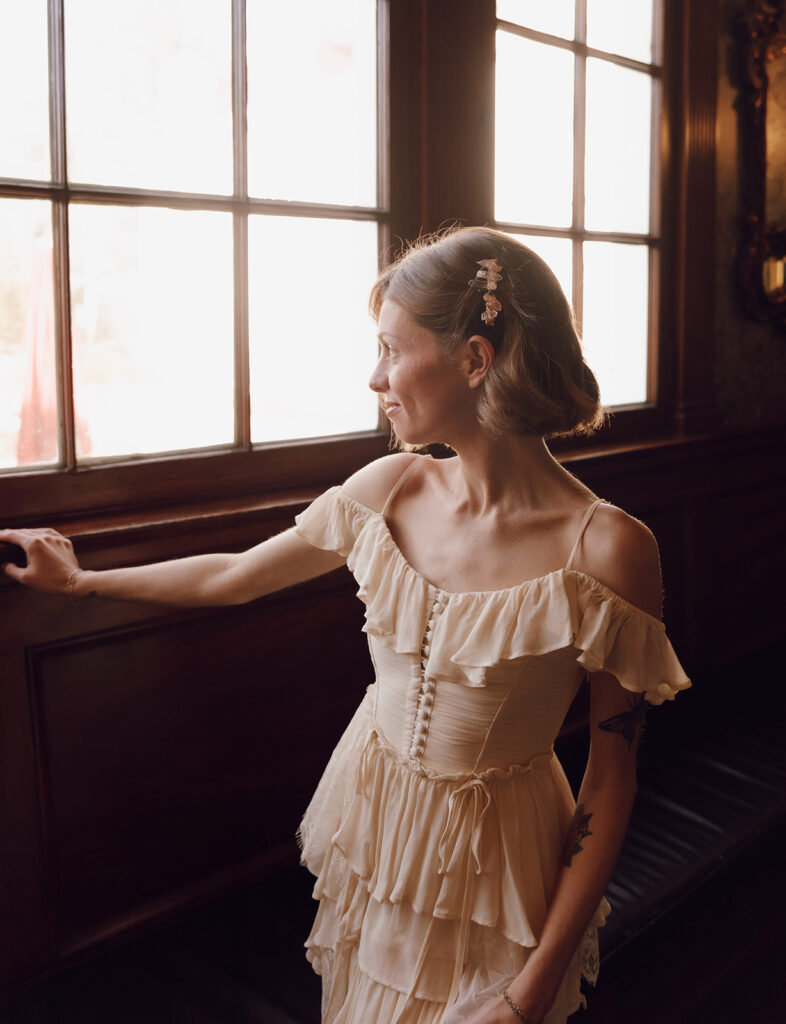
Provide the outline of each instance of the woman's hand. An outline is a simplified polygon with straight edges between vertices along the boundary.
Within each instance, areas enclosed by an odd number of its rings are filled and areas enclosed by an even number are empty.
[[[51,529],[14,529],[0,531],[0,540],[17,545],[24,550],[27,560],[27,566],[22,568],[9,562],[3,566],[5,573],[14,580],[48,593],[63,594],[67,592],[68,580],[79,566],[70,540],[55,530]]]

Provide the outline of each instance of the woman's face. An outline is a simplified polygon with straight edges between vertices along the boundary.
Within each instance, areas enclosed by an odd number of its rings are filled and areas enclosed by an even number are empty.
[[[378,322],[380,351],[378,363],[369,381],[370,388],[379,395],[381,404],[401,441],[412,444],[448,443],[457,430],[465,429],[469,423],[476,422],[473,394],[460,370],[447,356],[434,333],[412,322],[400,306],[389,299],[382,303]]]

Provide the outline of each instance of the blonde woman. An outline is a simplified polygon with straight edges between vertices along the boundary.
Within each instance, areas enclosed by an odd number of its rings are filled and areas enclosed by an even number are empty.
[[[68,541],[53,531],[0,531],[27,551],[28,567],[5,566],[10,577],[48,591],[186,605],[237,604],[347,564],[357,579],[376,678],[327,766],[301,826],[303,861],[317,877],[318,915],[307,943],[308,957],[323,979],[323,1020],[328,1024],[560,1024],[581,1005],[581,974],[595,981],[598,931],[606,910],[603,894],[624,836],[635,790],[636,747],[644,710],[690,685],[663,631],[658,546],[646,526],[596,497],[549,454],[545,438],[595,430],[602,422],[597,382],[584,361],[571,310],[551,271],[533,252],[508,236],[486,228],[469,228],[420,241],[379,276],[370,303],[379,326],[379,360],[370,379],[402,451],[374,462],[316,500],[288,531],[238,555],[214,554],[136,568],[92,572],[79,569]],[[577,805],[553,750],[554,740],[585,673],[591,685],[591,750]],[[431,442],[449,446],[454,457],[436,460],[417,451]]]

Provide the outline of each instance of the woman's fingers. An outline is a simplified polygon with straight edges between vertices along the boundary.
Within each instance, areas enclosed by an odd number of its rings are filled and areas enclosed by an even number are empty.
[[[17,566],[12,563],[5,563],[2,568],[6,575],[20,583],[26,570]]]
[[[78,564],[70,540],[55,530],[47,528],[34,529],[0,529],[0,545],[15,545],[23,551],[26,558],[26,565],[14,564],[8,560],[3,567],[5,572],[11,579],[48,592],[59,593],[66,591],[69,574]]]
[[[5,541],[26,548],[28,537],[31,531],[19,529],[0,529],[0,541]]]
[[[0,529],[0,540],[20,546],[26,551],[32,548],[45,546],[41,543],[47,541],[54,542],[60,546],[69,548],[73,547],[70,540],[56,530],[49,528],[23,529],[18,528],[16,529]]]

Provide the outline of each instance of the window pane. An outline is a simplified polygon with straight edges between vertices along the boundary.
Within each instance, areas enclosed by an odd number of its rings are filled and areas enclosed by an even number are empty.
[[[249,219],[250,335],[252,437],[255,442],[307,437],[376,429],[379,403],[367,384],[376,359],[376,328],[368,313],[368,295],[377,273],[377,227],[374,223],[257,216]]]
[[[75,398],[89,433],[89,445],[78,438],[78,455],[102,457],[194,448],[234,441],[232,235],[231,217],[227,214],[132,207],[72,206],[70,211],[71,265]]]
[[[252,195],[269,198],[355,205],[376,205],[376,4],[368,0],[292,0],[286,3],[250,3],[247,12],[248,58],[249,191]]]
[[[137,0],[132,4],[108,3],[104,0],[65,0],[67,117],[69,174],[70,181],[227,194],[232,192],[231,43],[230,5],[223,3],[190,3],[185,0]]]
[[[0,103],[0,176],[17,178],[50,179],[49,140],[47,6],[46,0],[0,0],[0,95],[3,99]]]
[[[648,250],[646,246],[597,242],[589,242],[584,244],[584,268],[583,301],[584,305],[583,338],[585,356],[599,381],[602,401],[609,406],[647,401],[648,270]]]
[[[586,166],[586,226],[592,230],[617,231],[645,233],[649,231],[651,113],[652,81],[649,75],[617,66],[601,60],[587,59]]]
[[[587,0],[587,41],[589,46],[649,63],[652,59],[653,0],[636,0],[635,4],[629,0]]]
[[[572,303],[572,243],[570,239],[516,234],[515,237],[534,251],[546,262],[555,275],[566,296]]]
[[[497,220],[563,227],[570,225],[572,214],[573,90],[573,57],[569,52],[498,31],[496,35],[497,52],[496,69],[496,136],[495,215]]]
[[[501,19],[564,38],[572,38],[574,33],[574,0],[550,0],[546,3],[541,0],[497,0],[497,17]]]
[[[53,291],[51,209],[49,202],[2,199],[0,203],[0,375],[0,468],[56,462],[58,454],[58,414],[55,366],[54,301]]]

